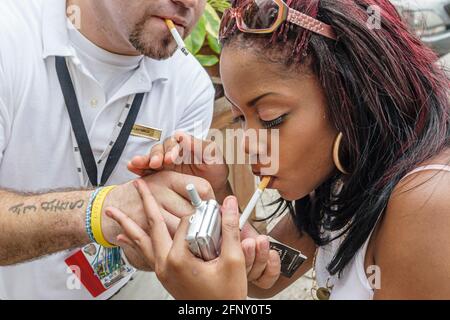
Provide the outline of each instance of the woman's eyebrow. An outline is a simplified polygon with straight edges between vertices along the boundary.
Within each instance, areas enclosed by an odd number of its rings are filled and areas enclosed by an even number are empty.
[[[272,95],[280,95],[279,93],[271,92],[267,92],[253,99],[249,102],[246,104],[250,107],[253,107],[262,99]],[[225,95],[226,100],[232,105],[237,108],[239,108],[229,97]]]
[[[259,101],[268,96],[275,95],[279,95],[278,93],[272,92],[267,92],[251,100],[248,104],[250,107],[254,107]]]

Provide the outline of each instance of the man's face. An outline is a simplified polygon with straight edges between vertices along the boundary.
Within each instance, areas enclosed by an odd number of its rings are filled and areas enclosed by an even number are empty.
[[[100,12],[105,12],[104,18],[112,26],[111,30],[115,30],[116,35],[111,35],[117,39],[117,33],[140,53],[149,57],[160,60],[169,58],[176,50],[177,46],[172,36],[165,23],[165,18],[171,19],[175,24],[178,31],[183,38],[187,37],[193,29],[203,12],[206,0],[94,0],[94,4]]]

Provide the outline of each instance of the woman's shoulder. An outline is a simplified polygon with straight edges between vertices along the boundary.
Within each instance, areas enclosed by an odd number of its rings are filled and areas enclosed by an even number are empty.
[[[450,147],[430,159],[418,165],[419,170],[415,170],[401,180],[394,189],[389,200],[385,215],[388,220],[392,219],[396,220],[408,217],[414,217],[414,219],[421,219],[421,214],[425,214],[424,218],[436,217],[440,214],[436,211],[439,207],[441,212],[447,214],[445,218],[450,220]]]
[[[386,213],[393,215],[392,219],[398,219],[400,215],[392,213],[393,211],[408,212],[411,216],[427,208],[438,206],[441,204],[450,209],[450,148],[443,151],[439,154],[416,166],[416,170],[412,171],[408,174],[397,184],[392,193],[389,200]]]
[[[393,195],[415,189],[417,186],[428,183],[428,185],[436,184],[445,184],[445,181],[439,181],[441,178],[448,177],[450,166],[450,148],[449,148],[442,151],[442,152],[426,161],[419,164],[416,168],[418,171],[414,170],[408,175],[403,178],[397,185],[394,190]]]
[[[395,291],[402,292],[402,296],[407,293],[416,298],[421,297],[422,291],[427,289],[432,284],[440,288],[450,296],[450,283],[441,288],[442,277],[449,277],[450,263],[450,194],[450,172],[442,170],[424,170],[409,175],[398,184],[391,196],[384,216],[376,231],[373,256],[375,261],[383,270],[384,282],[391,293]],[[447,150],[429,160],[419,165],[419,167],[434,165],[450,165],[450,150]],[[414,286],[408,280],[415,282]]]

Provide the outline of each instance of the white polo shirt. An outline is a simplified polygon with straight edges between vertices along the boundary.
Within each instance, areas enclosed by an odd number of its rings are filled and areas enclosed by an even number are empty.
[[[108,144],[111,134],[130,95],[145,92],[145,97],[136,124],[162,129],[162,140],[171,135],[178,129],[194,133],[194,127],[202,122],[204,138],[211,123],[213,110],[214,90],[207,74],[194,58],[177,53],[166,61],[157,61],[146,57],[134,58],[117,56],[97,48],[97,52],[89,52],[89,44],[85,43],[85,50],[79,51],[73,43],[81,44],[71,36],[67,22],[65,0],[0,0],[0,187],[22,191],[35,192],[65,188],[78,188],[82,187],[77,171],[71,136],[72,129],[55,69],[55,56],[66,56],[83,117],[87,123],[87,129],[94,155],[98,158]],[[93,299],[84,288],[80,290],[69,290],[66,285],[69,274],[64,261],[74,251],[65,251],[39,260],[9,267],[0,267],[0,299]],[[136,177],[126,169],[127,162],[134,156],[147,153],[155,142],[131,135],[119,162],[107,184],[121,184]],[[111,71],[118,67],[117,74],[121,81],[114,81],[114,75],[90,74],[93,69],[97,72],[103,68],[84,66],[98,54],[107,65],[102,69],[108,72],[107,64],[111,62]],[[116,292],[124,283],[120,283],[98,298],[103,300]],[[104,170],[100,164],[99,175]]]

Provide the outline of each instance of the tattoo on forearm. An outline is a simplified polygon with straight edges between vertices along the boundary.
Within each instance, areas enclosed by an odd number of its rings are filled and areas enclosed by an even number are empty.
[[[10,207],[8,211],[14,214],[25,214],[31,212],[36,212],[39,206],[44,212],[60,212],[82,208],[86,202],[84,200],[70,201],[63,201],[56,199],[51,200],[43,202],[37,205],[25,205],[24,203],[20,203]]]
[[[32,211],[34,212],[37,211],[37,207],[34,205],[29,205],[25,206],[24,203],[20,203],[10,208],[9,211],[16,214],[24,214],[29,212]]]
[[[43,202],[41,205],[42,210],[49,212],[47,211],[53,212],[70,210],[74,210],[76,208],[82,208],[84,204],[84,200],[73,201],[75,202],[66,201],[62,201],[55,199],[54,200],[47,202]]]

